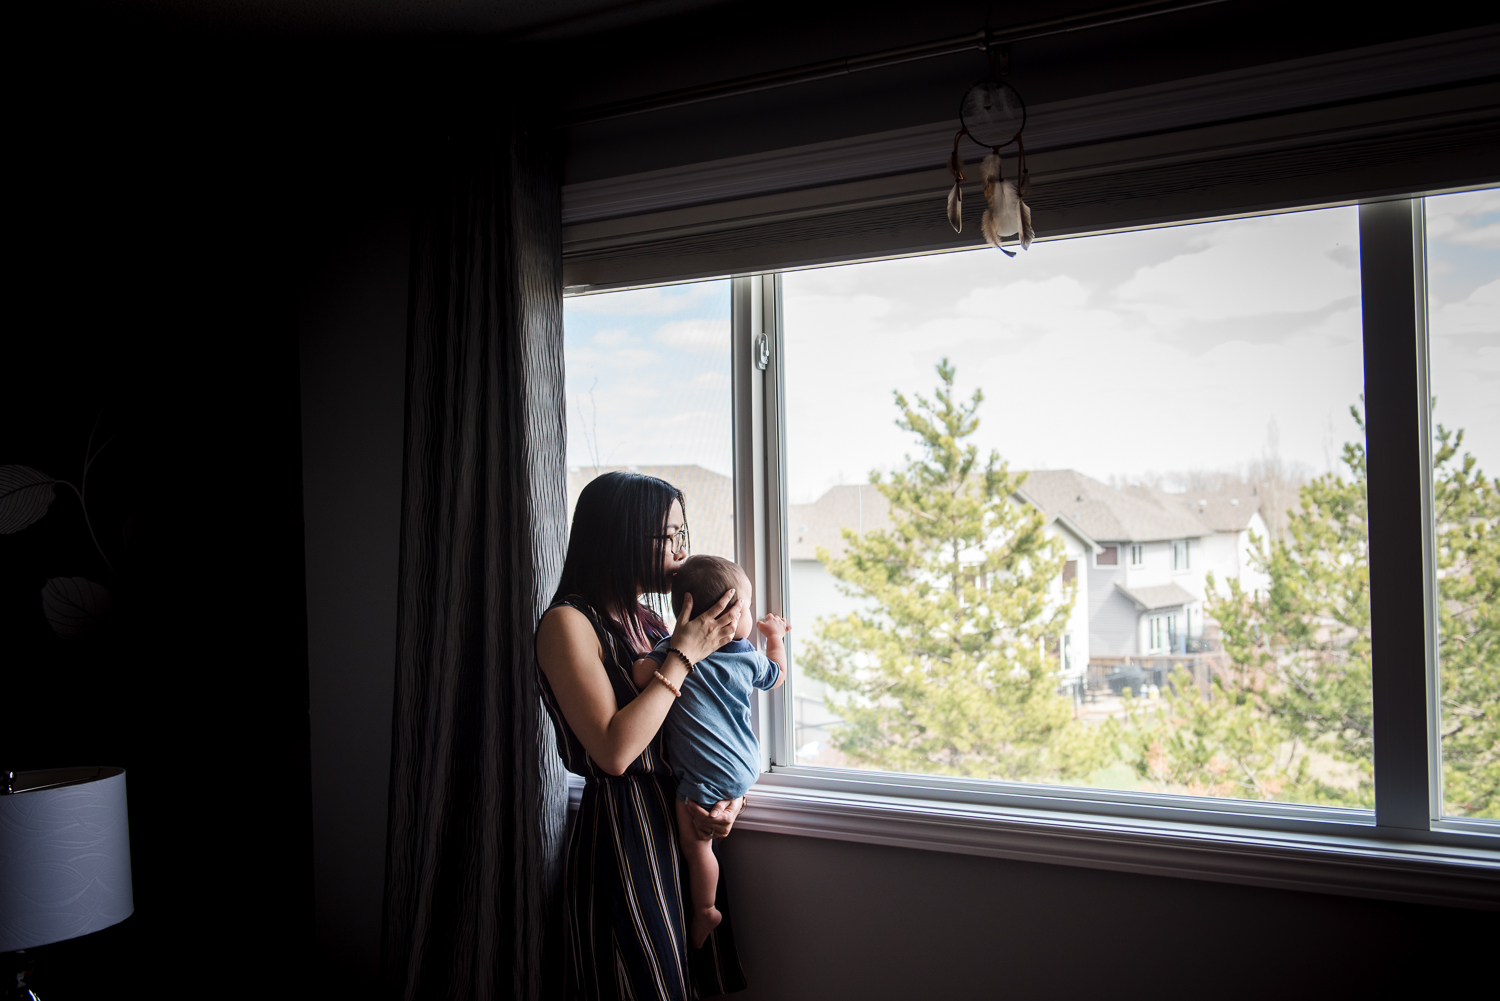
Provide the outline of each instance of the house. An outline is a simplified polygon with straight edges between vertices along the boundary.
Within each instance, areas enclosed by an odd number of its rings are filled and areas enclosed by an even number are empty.
[[[1229,489],[1213,494],[1175,495],[1158,489],[1113,487],[1073,470],[1031,470],[1022,489],[1026,496],[1047,512],[1068,517],[1096,541],[1086,590],[1091,653],[1096,661],[1186,652],[1205,637],[1204,604],[1210,574],[1222,592],[1230,578],[1252,591],[1264,586],[1264,578],[1250,563],[1252,536],[1267,537],[1256,496],[1248,490]]]
[[[591,479],[606,472],[626,470],[663,479],[679,489],[683,494],[693,553],[735,558],[734,546],[732,481],[730,477],[696,464],[671,464],[665,465],[615,466],[591,466],[573,467],[568,470],[567,514],[570,524],[579,492]]]

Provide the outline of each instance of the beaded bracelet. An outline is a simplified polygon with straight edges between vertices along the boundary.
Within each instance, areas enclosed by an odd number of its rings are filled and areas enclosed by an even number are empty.
[[[687,668],[688,674],[691,675],[696,668],[696,664],[688,658],[680,649],[673,647],[669,647],[665,652],[669,654],[675,654],[683,661]]]
[[[661,682],[676,698],[681,698],[681,692],[679,688],[671,682],[658,670],[653,672],[655,678]]]

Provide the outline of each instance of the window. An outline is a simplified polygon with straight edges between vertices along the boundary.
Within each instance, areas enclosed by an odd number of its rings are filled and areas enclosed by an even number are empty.
[[[1441,736],[1441,815],[1500,819],[1500,595],[1495,572],[1500,546],[1500,374],[1500,190],[1492,189],[1427,198],[1426,207],[1429,355],[1431,416],[1437,621],[1436,661],[1441,708],[1436,722]]]
[[[791,683],[757,709],[769,771],[760,786],[785,820],[746,817],[755,827],[972,849],[981,806],[1013,826],[1058,810],[1148,822],[1151,839],[1206,820],[1252,844],[1260,828],[1347,854],[1373,835],[1389,846],[1426,837],[1419,816],[1373,809],[1372,659],[1383,648],[1370,627],[1369,588],[1410,598],[1421,581],[1368,570],[1366,496],[1386,489],[1364,478],[1362,289],[1410,282],[1421,200],[1378,205],[1385,223],[1406,212],[1405,240],[1362,238],[1370,207],[1322,210],[1041,244],[1011,262],[983,250],[568,300],[570,467],[695,465],[733,479],[733,500],[708,515],[687,491],[696,552],[704,519],[719,523],[728,550],[761,568],[761,605],[793,619]],[[1466,503],[1490,502],[1473,480],[1497,465],[1495,192],[1427,200],[1433,455],[1411,468],[1433,481],[1433,716],[1430,748],[1386,738],[1381,759],[1409,762],[1384,788],[1433,794],[1433,835],[1470,848],[1493,845],[1495,798],[1482,785],[1495,737],[1471,725],[1496,690],[1494,655],[1464,660],[1463,643],[1494,634],[1480,576],[1494,573],[1492,550],[1454,546],[1495,522],[1454,515],[1455,472],[1471,454]],[[1040,406],[1059,393],[1094,401],[1114,370],[1134,364],[1142,381],[1164,366],[1183,374],[1170,395],[1134,400],[1127,420],[1111,409]],[[941,435],[923,437],[934,419],[989,472],[996,489],[942,493]],[[678,380],[719,390],[664,398],[642,377],[675,344]],[[982,530],[942,537],[937,509],[950,518],[1040,540],[1013,556]],[[1257,677],[1225,649],[1230,636],[1256,637]],[[1277,582],[1316,600],[1302,610],[1274,606],[1266,596]],[[1009,620],[1002,606],[1017,594],[1037,595],[1035,611]],[[1431,760],[1442,777],[1417,787],[1410,762]],[[992,701],[975,712],[944,713],[979,690]],[[1336,732],[1295,723],[1337,714],[1349,725]],[[1402,674],[1406,702],[1423,703],[1422,678]],[[944,612],[969,616],[948,648]],[[1017,704],[1044,703],[1049,731]],[[1371,401],[1391,421],[1401,400]],[[1144,561],[1146,545],[1169,545],[1159,560]]]
[[[784,606],[792,622],[791,708],[798,743],[788,764],[1266,801],[1331,803],[1366,811],[1373,803],[1368,612],[1361,607],[1306,609],[1301,634],[1276,606],[1232,599],[1230,583],[1250,590],[1260,563],[1240,560],[1254,510],[1291,540],[1296,519],[1329,491],[1351,504],[1363,493],[1361,467],[1341,461],[1344,448],[1364,449],[1357,409],[1363,387],[1358,210],[1341,208],[1051,242],[1009,261],[987,249],[788,273],[782,276],[786,523],[816,527],[790,555]],[[1345,681],[1303,706],[1295,680],[1325,663],[1319,641],[1295,639],[1277,664],[1289,683],[1262,691],[1220,636],[1259,628],[1304,637],[1322,615],[1356,624],[1331,657]],[[1186,570],[1191,536],[1226,540],[1202,551],[1202,580],[1145,559],[1148,542],[1126,542],[1131,576],[1063,580],[1068,560],[1093,550],[1097,567],[1117,566],[1119,537],[1170,540],[1172,568]],[[1180,374],[1171,391],[1132,400],[1128,416],[1105,390],[1120,374],[1143,383],[1164,369]],[[1210,621],[1200,650],[1189,655],[1179,609],[1200,604]],[[1318,573],[1363,566],[1362,548],[1305,554]],[[1080,639],[1075,678],[1052,638],[1071,631]],[[1359,731],[1306,724],[1307,717],[1362,720]],[[1258,743],[1247,755],[1238,744],[1253,729]]]

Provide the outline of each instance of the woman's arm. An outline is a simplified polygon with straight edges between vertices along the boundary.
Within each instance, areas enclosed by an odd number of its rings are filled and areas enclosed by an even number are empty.
[[[610,774],[619,775],[640,755],[658,731],[675,699],[666,686],[654,682],[623,708],[618,705],[604,667],[600,645],[592,624],[584,614],[565,605],[550,610],[543,618],[537,637],[538,660],[566,721],[595,764]],[[734,594],[731,590],[704,614],[691,620],[691,596],[685,601],[671,642],[695,662],[725,643],[734,630],[735,612],[724,613]],[[668,657],[660,670],[677,687],[687,676],[687,668],[678,657]]]

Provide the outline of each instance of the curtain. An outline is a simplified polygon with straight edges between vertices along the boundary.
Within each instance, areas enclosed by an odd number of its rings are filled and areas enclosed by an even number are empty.
[[[418,181],[412,255],[397,654],[382,962],[388,993],[404,999],[537,999],[551,992],[543,955],[566,818],[566,787],[534,673],[533,631],[561,568],[566,528],[559,168],[547,133],[488,117],[485,137],[437,136],[435,160]]]

